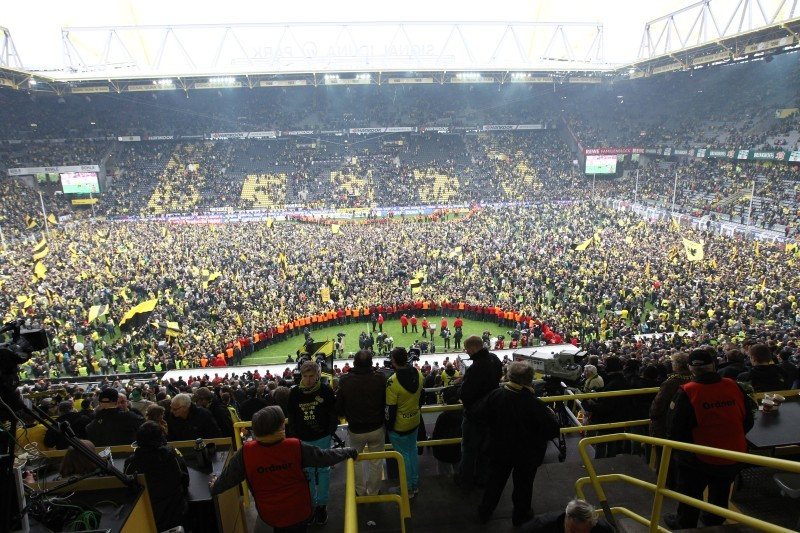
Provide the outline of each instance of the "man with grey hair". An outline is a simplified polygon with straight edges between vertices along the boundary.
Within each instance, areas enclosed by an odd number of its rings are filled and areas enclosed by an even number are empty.
[[[91,418],[74,410],[74,404],[73,400],[70,399],[59,402],[57,406],[58,417],[55,419],[59,424],[66,421],[74,432],[76,437],[80,439],[87,439],[86,426],[91,422]],[[48,429],[44,438],[44,443],[47,447],[61,450],[69,447],[67,440],[53,429]]]
[[[209,483],[212,495],[217,495],[247,480],[255,502],[260,519],[277,530],[297,532],[304,532],[313,510],[310,491],[304,468],[317,468],[328,467],[349,458],[357,459],[358,452],[354,448],[334,449],[323,449],[285,436],[285,418],[282,409],[277,406],[268,406],[254,414],[251,426],[256,440],[248,441],[235,453],[217,480],[213,477]]]
[[[507,373],[508,381],[503,387],[491,391],[487,396],[484,404],[473,414],[486,421],[489,427],[488,455],[489,459],[489,476],[483,496],[478,509],[479,522],[487,522],[495,509],[503,492],[509,476],[513,473],[512,512],[512,522],[514,526],[519,526],[532,518],[532,490],[536,471],[543,461],[548,441],[559,436],[559,426],[552,411],[536,397],[532,387],[533,369],[527,362],[514,362],[509,365]]]
[[[167,422],[169,429],[169,441],[178,441],[195,440],[199,438],[207,439],[222,437],[222,433],[213,416],[208,410],[192,403],[192,396],[186,393],[182,393],[175,396],[170,402],[170,413],[167,418]]]
[[[669,410],[670,403],[681,386],[691,380],[691,375],[688,368],[688,354],[684,352],[679,352],[671,356],[672,372],[660,386],[660,390],[656,395],[651,404],[649,412],[650,418],[649,435],[653,437],[662,438],[666,438],[666,432],[667,414]]]
[[[542,514],[537,516],[521,528],[521,532],[526,533],[610,533],[614,529],[604,520],[599,518],[593,506],[585,501],[578,499],[573,499],[568,503],[564,512],[555,512]]]

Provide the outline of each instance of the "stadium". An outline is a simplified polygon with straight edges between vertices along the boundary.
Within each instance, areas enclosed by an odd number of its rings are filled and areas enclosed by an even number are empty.
[[[17,495],[0,506],[0,523],[10,531],[268,531],[474,531],[629,530],[793,531],[800,527],[800,432],[800,348],[800,6],[784,0],[709,0],[660,3],[620,2],[477,6],[408,4],[408,18],[365,3],[257,8],[235,0],[227,7],[120,2],[0,8],[0,309],[3,313],[0,366],[2,492]],[[248,454],[266,454],[286,418],[285,443],[295,443],[309,483],[275,492],[289,461],[260,467],[270,482],[255,480]],[[559,427],[547,437],[548,415],[531,422],[544,405]],[[385,443],[367,446],[364,435],[379,431]],[[274,405],[283,409],[280,424],[266,419]],[[308,512],[292,510],[310,496]]]

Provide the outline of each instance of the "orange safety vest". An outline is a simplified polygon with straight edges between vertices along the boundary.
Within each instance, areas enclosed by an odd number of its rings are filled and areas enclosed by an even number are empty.
[[[283,334],[284,332],[284,326],[283,324],[279,324],[277,328],[278,334]]]

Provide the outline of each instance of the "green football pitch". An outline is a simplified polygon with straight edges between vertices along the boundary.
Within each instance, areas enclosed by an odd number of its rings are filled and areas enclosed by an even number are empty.
[[[254,353],[243,360],[243,365],[268,364],[284,363],[289,355],[296,359],[296,352],[303,345],[304,339],[302,334],[279,343],[267,347]],[[335,340],[338,333],[345,333],[344,342],[344,352],[346,358],[350,352],[358,351],[358,341],[361,331],[370,332],[372,328],[371,323],[364,322],[340,326],[334,326],[311,331],[312,338],[316,341]],[[501,334],[506,336],[508,343],[509,337],[506,332],[511,328],[497,326],[496,322],[488,322],[466,319],[462,319],[464,338],[473,335],[482,335],[483,331],[488,330],[493,337]],[[385,321],[382,330],[394,339],[394,346],[409,346],[416,340],[424,340],[421,333],[421,326],[418,326],[420,333],[401,333],[401,325],[399,319]],[[444,340],[439,336],[441,316],[431,317],[436,325],[436,350],[439,354],[444,351]],[[447,317],[449,330],[454,333],[453,322],[455,317]],[[377,337],[378,331],[377,327],[373,337]],[[451,337],[451,351],[453,342]],[[373,347],[377,349],[377,344]]]

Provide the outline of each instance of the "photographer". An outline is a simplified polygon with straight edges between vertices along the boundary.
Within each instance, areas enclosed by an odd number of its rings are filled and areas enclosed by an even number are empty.
[[[440,335],[444,340],[444,350],[446,351],[450,349],[450,343],[451,333],[449,329],[445,326],[441,329],[440,334]]]

